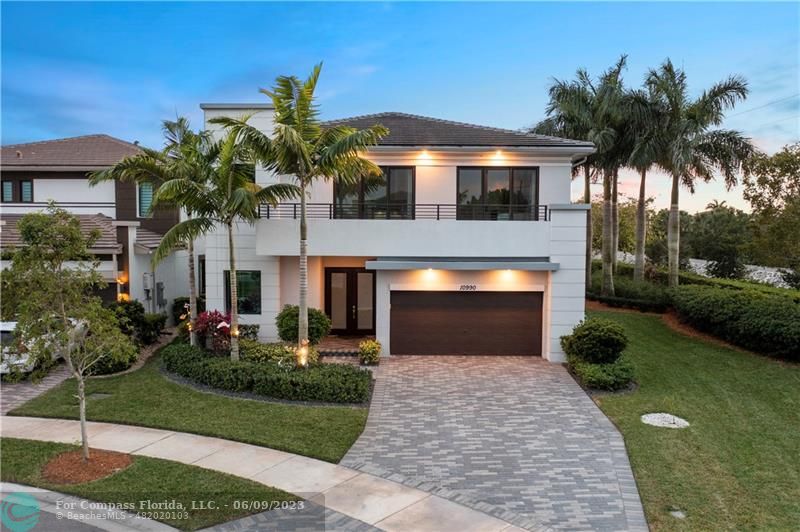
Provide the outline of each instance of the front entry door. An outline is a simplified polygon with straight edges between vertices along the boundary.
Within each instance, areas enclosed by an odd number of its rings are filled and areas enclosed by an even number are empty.
[[[375,273],[361,268],[325,268],[325,310],[332,323],[331,334],[344,335],[370,335],[375,333]]]

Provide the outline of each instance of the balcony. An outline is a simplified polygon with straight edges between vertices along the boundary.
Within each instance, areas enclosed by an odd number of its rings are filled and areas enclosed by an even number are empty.
[[[548,217],[547,205],[524,205],[492,204],[470,205],[442,204],[394,204],[357,203],[347,204],[321,203],[307,203],[307,219],[400,220],[459,220],[482,221],[546,221]],[[259,213],[261,218],[270,219],[299,219],[301,207],[299,203],[286,203],[275,206],[261,205]]]
[[[520,206],[498,205],[465,206],[434,204],[376,206],[367,204],[341,205],[313,203],[307,205],[308,235],[308,254],[320,256],[400,257],[539,257],[549,256],[550,238],[549,212],[547,206]],[[299,228],[300,204],[281,204],[277,206],[262,206],[256,232],[256,251],[258,255],[279,256],[297,256],[299,252]]]

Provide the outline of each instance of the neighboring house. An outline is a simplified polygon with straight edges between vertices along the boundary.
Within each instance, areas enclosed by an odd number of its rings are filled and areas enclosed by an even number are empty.
[[[332,320],[334,335],[376,336],[383,346],[383,354],[472,354],[539,355],[556,362],[564,359],[558,340],[584,318],[586,205],[570,204],[571,166],[594,151],[593,144],[399,113],[383,113],[331,121],[359,128],[382,123],[391,133],[366,155],[385,170],[383,182],[347,187],[321,181],[310,190],[308,214],[309,305],[325,310]],[[263,206],[256,226],[237,224],[237,266],[241,323],[259,324],[263,340],[276,340],[275,317],[284,304],[298,304],[299,204],[283,204],[276,207]],[[221,229],[198,242],[200,285],[210,309],[230,309],[226,234]],[[250,123],[271,135],[273,110],[269,105],[203,104],[208,129],[219,132],[208,120],[219,115],[239,116],[255,112]],[[289,180],[259,169],[255,179],[262,184]]]
[[[166,231],[179,221],[178,210],[164,209],[149,213],[153,192],[152,184],[105,182],[90,188],[88,181],[88,173],[107,168],[124,158],[140,152],[139,146],[102,134],[46,141],[3,146],[0,161],[0,183],[2,187],[0,201],[0,245],[4,252],[21,244],[16,223],[25,214],[45,209],[49,200],[76,215],[85,234],[98,229],[101,236],[91,251],[100,262],[99,271],[110,285],[99,293],[107,301],[132,298],[141,301],[148,312],[166,312],[175,297],[188,294],[188,281],[185,274],[185,252],[176,252],[155,269],[150,266],[150,257]],[[2,266],[6,268],[8,256],[3,255]]]

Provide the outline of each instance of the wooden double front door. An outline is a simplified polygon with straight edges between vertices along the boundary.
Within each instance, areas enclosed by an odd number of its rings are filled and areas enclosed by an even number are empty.
[[[342,335],[371,335],[375,333],[375,273],[362,268],[325,267],[325,311],[332,323],[331,334]]]

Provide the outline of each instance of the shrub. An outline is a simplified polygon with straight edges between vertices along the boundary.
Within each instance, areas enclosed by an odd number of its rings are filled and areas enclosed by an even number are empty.
[[[197,320],[195,330],[198,336],[202,338],[207,348],[219,355],[226,353],[230,350],[230,314],[223,314],[216,310],[212,311],[206,311],[199,314]]]
[[[284,341],[295,343],[298,341],[298,331],[299,307],[295,305],[286,305],[277,316],[276,323],[278,329],[279,337]],[[309,341],[312,345],[317,343],[331,331],[331,322],[325,313],[317,309],[308,308],[309,334]]]
[[[111,303],[110,307],[114,312],[117,318],[120,329],[124,334],[134,339],[139,339],[139,335],[144,325],[145,317],[145,311],[142,303],[136,300],[118,301]]]
[[[768,294],[752,290],[742,290],[697,286],[681,286],[674,290],[673,297],[674,305],[679,319],[702,331],[712,334],[740,347],[768,355],[800,361],[800,305],[789,297]]]
[[[113,354],[107,355],[99,359],[97,363],[91,368],[91,375],[103,375],[115,373],[123,371],[131,367],[136,361],[138,357],[138,350],[132,342],[127,342],[131,345],[116,350]]]
[[[257,341],[249,339],[242,339],[240,342],[240,351],[243,359],[255,362],[276,362],[282,365],[295,365],[296,359],[296,355],[294,346],[281,343],[261,343]],[[319,352],[313,347],[309,347],[308,360],[309,364],[316,364],[319,360]]]
[[[647,312],[656,312],[663,313],[670,307],[671,299],[669,291],[665,286],[648,282],[635,281],[626,277],[618,276],[614,277],[615,291],[615,296],[603,296],[600,292],[602,281],[598,271],[593,276],[593,289],[587,292],[587,297],[615,307],[632,308]]]
[[[261,327],[257,324],[239,324],[240,339],[258,340],[258,334]]]
[[[591,318],[582,322],[574,328],[572,334],[561,338],[561,344],[564,352],[568,355],[593,364],[613,363],[618,359],[627,345],[627,338],[622,327],[613,321],[601,318]]]
[[[338,364],[318,364],[303,368],[288,367],[274,362],[257,362],[250,360],[232,361],[226,358],[210,356],[201,349],[182,343],[174,343],[162,350],[162,358],[165,369],[195,382],[223,390],[242,392],[250,392],[268,397],[286,400],[346,403],[364,403],[369,397],[371,376],[368,371],[348,365]]]
[[[575,356],[568,355],[568,366],[570,370],[578,379],[583,386],[588,388],[601,390],[616,391],[626,388],[632,381],[634,377],[634,367],[626,357],[621,357],[612,363],[599,364],[587,362]]]
[[[156,313],[149,313],[144,316],[143,324],[139,333],[140,340],[146,345],[149,345],[157,341],[161,332],[165,327],[167,318],[166,314]]]
[[[382,349],[380,342],[373,340],[365,340],[359,343],[359,359],[361,364],[368,365],[377,365],[379,362],[381,349]]]
[[[174,324],[177,325],[188,318],[189,314],[189,302],[190,298],[187,296],[183,296],[174,298],[171,309],[171,314]],[[197,310],[198,314],[205,311],[205,298],[202,296],[197,296]]]

